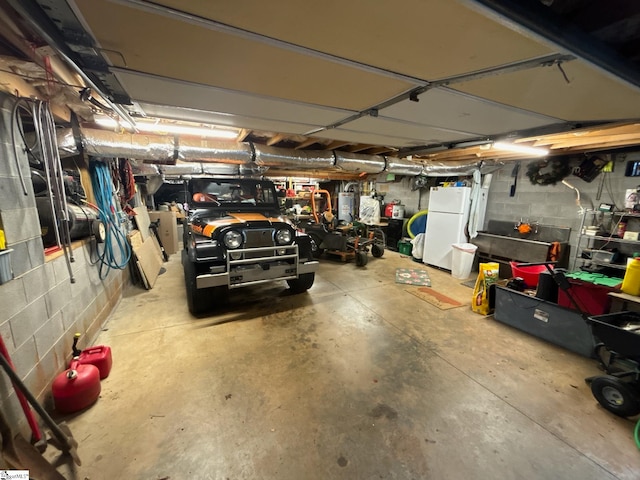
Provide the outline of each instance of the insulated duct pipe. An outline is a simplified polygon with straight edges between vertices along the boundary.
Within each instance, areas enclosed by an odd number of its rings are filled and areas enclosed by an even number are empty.
[[[500,169],[504,166],[504,162],[496,160],[482,160],[480,161],[464,162],[456,163],[455,165],[439,164],[427,164],[423,165],[423,171],[422,175],[435,177],[442,176],[472,176],[474,171],[479,170],[481,174],[490,173]]]
[[[378,174],[384,171],[386,164],[385,157],[377,155],[366,155],[339,151],[335,151],[336,163],[337,167],[345,171],[356,173]]]
[[[157,135],[119,133],[105,130],[93,129],[81,129],[82,148],[87,155],[101,157],[121,157],[155,161],[161,163],[174,163],[174,138]],[[75,155],[79,153],[72,129],[57,131],[58,146],[61,157]]]
[[[336,161],[335,156],[333,151],[311,151],[287,149],[254,144],[255,154],[255,162],[260,166],[301,169],[330,169],[334,168]]]
[[[386,163],[385,172],[396,174],[398,175],[415,176],[419,175],[423,173],[423,165],[419,163],[413,162],[409,160],[395,157],[385,157]]]
[[[122,133],[81,127],[79,133],[83,149],[88,155],[102,157],[122,157],[164,164],[163,173],[171,175],[208,173],[213,174],[249,174],[264,173],[268,167],[307,170],[325,170],[338,169],[353,173],[376,174],[384,172],[413,176],[420,175],[439,176],[471,174],[481,163],[487,169],[487,161],[454,165],[423,165],[401,158],[336,151],[311,151],[280,148],[248,143],[207,139],[199,140],[157,135]],[[57,138],[61,158],[80,153],[72,129],[57,131]],[[212,165],[229,164],[238,166],[237,170]],[[502,162],[491,171],[501,167]],[[179,167],[167,168],[175,164]]]
[[[226,141],[207,139],[196,139],[176,138],[175,148],[178,153],[178,159],[190,162],[194,161],[211,162],[216,162],[230,164],[244,164],[252,162],[254,158],[254,153],[249,143],[240,143],[232,141]]]

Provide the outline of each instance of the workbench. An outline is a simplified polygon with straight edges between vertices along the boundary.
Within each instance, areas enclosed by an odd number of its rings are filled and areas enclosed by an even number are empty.
[[[613,313],[623,311],[629,311],[640,312],[640,297],[638,296],[631,295],[621,292],[610,292],[608,295],[611,299],[610,313]]]

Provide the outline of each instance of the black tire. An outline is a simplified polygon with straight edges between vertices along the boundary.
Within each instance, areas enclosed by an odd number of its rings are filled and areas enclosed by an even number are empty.
[[[315,278],[315,272],[300,275],[299,278],[295,279],[287,280],[287,283],[292,293],[296,294],[304,292],[311,288],[314,282]]]
[[[383,256],[384,254],[384,247],[380,245],[376,244],[373,244],[371,248],[371,252],[374,257],[379,258]]]
[[[615,377],[606,375],[608,376],[599,376],[592,379],[591,384],[591,389],[594,396],[602,407],[614,414],[623,417],[631,417],[640,413],[640,403],[637,396],[632,390],[630,385]]]
[[[368,257],[366,252],[356,252],[356,265],[359,266],[366,266],[368,262]]]
[[[196,289],[196,277],[197,275],[196,266],[189,260],[187,251],[183,249],[182,256],[182,260],[184,272],[187,300],[189,310],[192,315],[198,315],[203,313],[212,307],[213,293],[214,289],[210,288],[204,289]]]
[[[312,254],[313,258],[318,258],[323,254],[324,250],[324,249],[320,248],[322,241],[318,235],[311,233],[309,235],[311,242]]]

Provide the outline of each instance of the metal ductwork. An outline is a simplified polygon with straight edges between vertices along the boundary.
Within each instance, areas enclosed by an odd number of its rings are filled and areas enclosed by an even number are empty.
[[[250,143],[240,143],[232,141],[224,141],[208,139],[194,139],[176,138],[176,149],[179,159],[188,162],[196,161],[207,162],[216,162],[226,164],[244,164],[252,162],[254,158],[253,150]]]
[[[285,170],[305,170],[316,171],[336,169],[351,173],[378,174],[384,172],[413,176],[423,174],[433,174],[426,171],[427,167],[404,159],[337,151],[309,151],[280,148],[254,144],[246,142],[242,143],[207,139],[200,140],[156,135],[121,133],[98,129],[82,128],[77,131],[82,147],[86,155],[104,157],[121,157],[135,159],[141,162],[153,162],[161,164],[160,172],[167,175],[212,174],[228,175],[247,174],[263,174],[268,168],[273,167]],[[79,151],[76,137],[71,129],[58,131],[57,140],[61,157],[77,155]],[[442,165],[443,175],[454,173],[443,173],[447,166]]]
[[[120,133],[104,130],[84,128],[80,130],[83,151],[88,155],[100,157],[120,157],[154,161],[161,163],[174,163],[175,155],[174,138],[165,136],[141,134]],[[77,144],[72,129],[57,131],[57,139],[60,157],[75,155],[79,153]]]
[[[309,151],[280,148],[254,144],[255,154],[255,161],[258,165],[270,167],[276,167],[284,169],[333,169],[336,162],[335,156],[333,151]]]
[[[385,172],[396,174],[398,175],[415,176],[419,175],[423,173],[423,165],[412,161],[395,157],[385,157],[386,161],[386,165]]]
[[[485,160],[455,163],[455,165],[437,164],[425,164],[423,167],[423,171],[422,175],[437,177],[440,176],[467,176],[472,175],[474,171],[479,170],[481,174],[490,173],[500,169],[504,166],[504,162],[491,159],[489,160]]]
[[[336,163],[336,167],[348,172],[374,174],[381,173],[385,168],[386,164],[384,156],[374,155],[366,155],[347,152],[335,151]]]

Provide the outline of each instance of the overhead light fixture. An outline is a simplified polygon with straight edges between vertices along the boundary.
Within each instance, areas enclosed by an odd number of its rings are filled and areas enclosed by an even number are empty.
[[[549,154],[549,150],[544,148],[532,147],[510,143],[502,142],[496,142],[492,144],[492,148],[496,150],[512,152],[525,154],[531,156],[545,156]]]
[[[156,122],[152,123],[147,121],[136,121],[135,129],[141,132],[167,134],[180,134],[222,139],[237,139],[238,133],[237,129],[199,127],[186,125],[171,124]],[[94,120],[99,125],[111,128],[120,127],[129,130],[133,130],[133,126],[127,122],[119,122],[109,117],[99,117]]]

